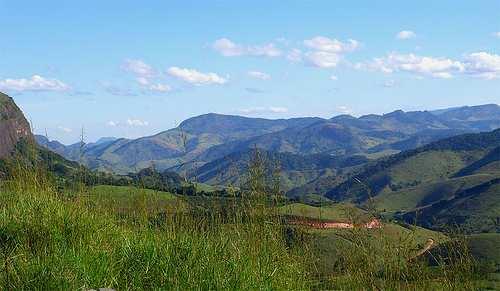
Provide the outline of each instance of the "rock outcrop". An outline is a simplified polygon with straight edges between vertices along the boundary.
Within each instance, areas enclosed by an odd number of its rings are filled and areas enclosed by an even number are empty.
[[[0,92],[0,159],[8,157],[13,151],[17,143],[22,139],[33,139],[30,126],[19,107],[15,104],[12,98]]]

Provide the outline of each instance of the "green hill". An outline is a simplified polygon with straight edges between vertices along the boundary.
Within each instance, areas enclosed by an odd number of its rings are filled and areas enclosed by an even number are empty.
[[[272,176],[272,171],[279,173],[280,179],[281,189],[285,191],[307,183],[322,176],[337,174],[339,169],[357,166],[365,163],[368,160],[362,156],[352,156],[348,157],[340,156],[334,156],[326,154],[302,155],[258,150],[264,163],[264,167],[268,170],[268,176]],[[207,163],[200,167],[190,175],[192,179],[196,179],[197,181],[214,185],[224,185],[228,184],[237,185],[241,185],[244,181],[250,162],[255,154],[255,150],[247,150],[243,152],[236,152],[222,158]]]
[[[374,197],[384,193],[394,192],[425,184],[441,181],[454,177],[460,170],[483,158],[492,150],[500,145],[500,129],[494,131],[476,134],[467,134],[444,139],[410,151],[406,151],[372,163],[348,180],[328,192],[326,196],[337,201],[350,200],[361,202],[366,201],[370,195]]]
[[[430,183],[425,183],[418,186],[407,188],[401,190],[381,193],[373,199],[375,205],[378,210],[384,212],[407,211],[446,199],[453,197],[457,192],[465,188],[478,185],[485,182],[489,181],[495,177],[495,176],[484,174],[483,174],[448,179],[441,181]]]
[[[500,232],[500,178],[496,178],[473,187],[460,191],[450,198],[441,200],[430,204],[407,213],[402,216],[409,221],[414,221],[423,226],[446,230],[452,226],[458,226],[464,231],[468,233],[495,232]]]

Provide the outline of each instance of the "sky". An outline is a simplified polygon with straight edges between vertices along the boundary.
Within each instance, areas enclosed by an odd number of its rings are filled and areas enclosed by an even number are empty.
[[[83,131],[85,140],[89,142],[108,136],[134,138],[157,133],[176,126],[185,119],[210,112],[268,118],[286,118],[304,116],[332,117],[341,114],[360,115],[374,113],[380,114],[398,110],[427,110],[467,105],[500,103],[500,0],[455,1],[321,1],[258,1],[113,1],[47,1],[0,0],[0,90],[11,95],[32,123],[35,131],[67,144],[78,141]]]

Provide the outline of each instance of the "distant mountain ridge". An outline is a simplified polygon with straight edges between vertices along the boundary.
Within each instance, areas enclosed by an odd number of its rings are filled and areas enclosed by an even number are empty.
[[[347,115],[342,115],[327,119],[312,117],[273,120],[211,113],[184,120],[178,127],[154,135],[133,140],[121,139],[107,141],[103,143],[84,146],[82,156],[78,144],[62,147],[57,143],[49,142],[37,137],[40,143],[72,160],[81,160],[90,168],[122,173],[133,172],[153,165],[161,170],[189,164],[198,167],[236,152],[243,152],[255,147],[272,152],[279,152],[300,155],[326,154],[338,156],[363,154],[370,155],[384,155],[417,147],[444,138],[458,134],[492,130],[500,127],[500,106],[493,104],[477,106],[453,108],[447,110],[406,112],[399,110],[383,115],[366,115],[358,118]]]

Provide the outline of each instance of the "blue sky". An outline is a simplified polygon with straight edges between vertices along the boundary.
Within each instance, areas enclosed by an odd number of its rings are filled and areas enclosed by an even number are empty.
[[[35,126],[35,131],[66,143],[76,142],[83,126],[88,142],[103,136],[136,137],[153,134],[171,128],[186,118],[210,112],[272,118],[307,116],[331,117],[343,113],[357,115],[389,112],[397,109],[418,110],[500,102],[500,0],[460,1],[364,1],[237,1],[0,1],[0,90],[12,95]]]

